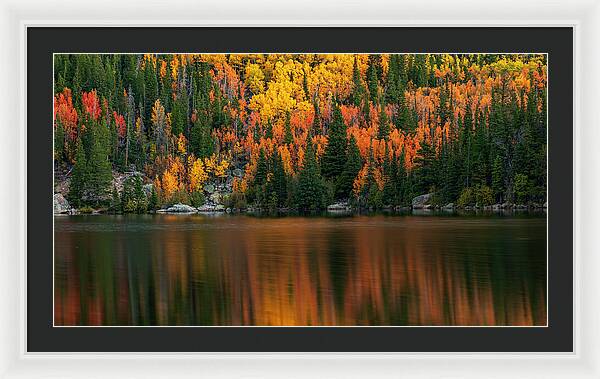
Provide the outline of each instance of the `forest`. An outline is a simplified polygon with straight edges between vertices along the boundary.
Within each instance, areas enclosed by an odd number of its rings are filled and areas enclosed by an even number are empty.
[[[165,54],[54,54],[54,158],[55,182],[68,181],[65,197],[74,208],[143,213],[180,203],[198,207],[211,200],[232,208],[319,210],[339,201],[355,207],[378,209],[410,206],[415,195],[430,194],[433,206],[482,207],[497,204],[520,204],[539,206],[547,201],[547,64],[545,55],[445,54],[245,54],[241,55]]]

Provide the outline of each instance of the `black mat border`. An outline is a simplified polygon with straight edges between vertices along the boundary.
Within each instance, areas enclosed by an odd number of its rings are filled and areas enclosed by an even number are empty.
[[[82,28],[28,27],[27,32],[27,278],[27,352],[497,352],[573,352],[573,29],[569,27],[551,28],[546,27],[404,28],[192,28],[119,27]],[[348,328],[184,327],[52,328],[52,127],[52,56],[54,52],[66,53],[199,52],[225,53],[270,52],[373,53],[402,52],[545,53],[549,54],[549,254],[549,326],[529,328],[505,327],[491,328],[469,327],[352,327]]]

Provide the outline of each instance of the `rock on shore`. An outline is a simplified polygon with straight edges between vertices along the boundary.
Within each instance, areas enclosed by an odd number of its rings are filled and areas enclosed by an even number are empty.
[[[196,213],[197,209],[189,205],[178,203],[177,203],[168,208],[159,210],[156,212],[161,213]]]
[[[53,210],[54,214],[67,214],[72,212],[72,208],[69,203],[60,192],[53,195]]]
[[[203,213],[223,212],[225,211],[225,207],[221,204],[212,205],[210,204],[204,204],[198,208],[198,212]]]
[[[426,194],[420,195],[412,199],[412,208],[415,209],[421,209],[426,208],[427,205],[431,205],[429,203],[434,195],[432,193],[428,193]]]
[[[327,206],[327,210],[330,211],[336,212],[345,211],[351,211],[351,208],[348,203],[342,202],[333,204]]]

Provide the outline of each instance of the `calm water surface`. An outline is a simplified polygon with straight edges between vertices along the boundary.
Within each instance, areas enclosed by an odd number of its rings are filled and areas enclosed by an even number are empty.
[[[546,325],[546,217],[514,216],[384,216],[259,218],[250,216],[158,215],[109,216],[55,216],[55,324],[60,325]]]

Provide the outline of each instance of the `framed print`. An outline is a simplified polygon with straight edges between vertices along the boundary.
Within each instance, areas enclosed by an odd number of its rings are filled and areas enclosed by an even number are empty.
[[[411,33],[438,35],[457,41],[472,30],[368,28],[258,29],[221,28],[140,30],[29,28],[28,56],[33,57],[38,37],[45,50],[75,31],[85,42],[78,51],[56,50],[48,61],[54,84],[53,171],[53,228],[54,254],[46,255],[53,264],[51,312],[35,311],[28,318],[28,349],[48,350],[50,341],[89,333],[88,340],[122,349],[180,351],[418,351],[471,351],[493,341],[486,350],[499,351],[573,351],[570,292],[552,292],[553,287],[567,288],[572,281],[571,256],[555,253],[562,244],[570,245],[571,235],[561,227],[572,210],[565,201],[552,205],[551,194],[571,198],[571,187],[553,179],[573,175],[562,152],[549,152],[552,141],[570,139],[569,129],[551,130],[549,124],[569,122],[572,110],[565,105],[555,114],[553,103],[566,105],[572,77],[549,74],[572,71],[572,30],[568,28],[477,29],[482,45],[436,47],[408,46],[391,50],[395,40],[411,40]],[[107,54],[100,45],[88,52],[92,34],[135,37],[140,31],[157,43],[154,52]],[[178,34],[196,40],[227,42],[227,50],[198,46],[199,53],[175,53],[179,48],[169,42],[169,51],[160,53],[159,39],[176,40]],[[272,34],[300,42],[277,53],[276,42],[251,49],[232,45],[237,36],[264,41]],[[153,333],[158,330],[166,336],[154,346],[125,337],[131,347],[116,342],[129,333]],[[212,340],[212,345],[185,347],[183,335]],[[353,48],[326,44],[325,37],[353,40]],[[45,304],[38,291],[28,296],[28,310]],[[41,54],[28,79],[41,84]],[[28,278],[41,278],[44,264],[28,265]],[[429,343],[402,347],[394,341],[408,338]],[[375,40],[383,41],[362,51],[358,45]],[[553,44],[539,46],[542,34]],[[512,36],[519,35],[521,46],[515,48]],[[321,36],[323,47],[308,43]],[[170,346],[168,336],[179,341]]]
[[[580,171],[594,161],[589,146],[595,133],[579,125],[594,119],[583,107],[596,94],[591,81],[582,84],[581,44],[587,43],[578,23],[501,25],[264,24],[71,25],[22,23],[21,101],[21,171],[13,168],[22,188],[22,231],[13,233],[23,253],[14,255],[22,270],[18,329],[6,333],[19,343],[16,366],[37,377],[34,366],[58,369],[57,359],[65,359],[73,376],[87,376],[83,362],[110,376],[121,375],[94,360],[101,357],[124,369],[160,376],[172,369],[175,375],[187,375],[177,366],[181,360],[211,376],[238,376],[245,371],[277,376],[296,366],[295,376],[387,374],[404,365],[409,378],[425,365],[433,376],[444,374],[430,365],[436,361],[456,376],[483,375],[490,366],[501,376],[532,377],[543,371],[549,376],[598,377],[593,354],[597,332],[591,322],[597,300],[580,286],[595,284],[590,271],[598,261],[588,255],[590,224],[578,211],[594,183]],[[302,360],[314,363],[317,371],[302,367]]]

